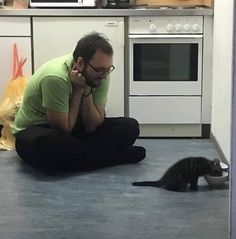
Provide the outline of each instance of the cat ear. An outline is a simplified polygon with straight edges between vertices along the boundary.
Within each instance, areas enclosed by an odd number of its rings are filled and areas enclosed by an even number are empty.
[[[213,165],[215,166],[219,164],[220,164],[220,160],[216,158],[215,160],[214,158]]]

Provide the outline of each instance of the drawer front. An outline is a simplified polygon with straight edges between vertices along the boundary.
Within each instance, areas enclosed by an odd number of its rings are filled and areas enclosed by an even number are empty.
[[[137,119],[140,124],[201,124],[201,97],[194,97],[129,97],[129,116]]]
[[[28,17],[0,17],[0,36],[30,36],[30,18]]]

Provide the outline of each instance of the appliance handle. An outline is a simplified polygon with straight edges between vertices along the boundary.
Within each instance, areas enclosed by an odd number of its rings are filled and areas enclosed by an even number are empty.
[[[152,39],[150,38],[155,39],[161,38],[159,39],[167,38],[174,39],[189,38],[187,39],[194,38],[203,38],[203,35],[143,35],[145,34],[139,35],[133,34],[131,35],[130,33],[129,38],[135,39],[142,38],[149,39],[147,38]]]

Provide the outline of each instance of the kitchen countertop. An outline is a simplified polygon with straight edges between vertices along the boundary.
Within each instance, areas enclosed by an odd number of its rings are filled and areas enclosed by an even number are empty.
[[[198,8],[179,8],[175,9],[169,8],[144,8],[138,7],[140,8],[126,9],[118,9],[86,8],[49,8],[43,9],[38,8],[20,9],[4,8],[6,7],[0,9],[0,16],[152,16],[163,15],[163,16],[170,15],[182,15],[186,16],[197,15],[213,15],[213,9],[196,7]]]

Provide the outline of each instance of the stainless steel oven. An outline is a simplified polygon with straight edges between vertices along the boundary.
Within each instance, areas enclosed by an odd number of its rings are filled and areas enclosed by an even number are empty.
[[[130,72],[129,91],[130,95],[201,95],[202,69],[202,50],[203,28],[203,17],[199,16],[157,16],[155,17],[130,17],[129,22],[129,43],[130,55],[129,66]]]

